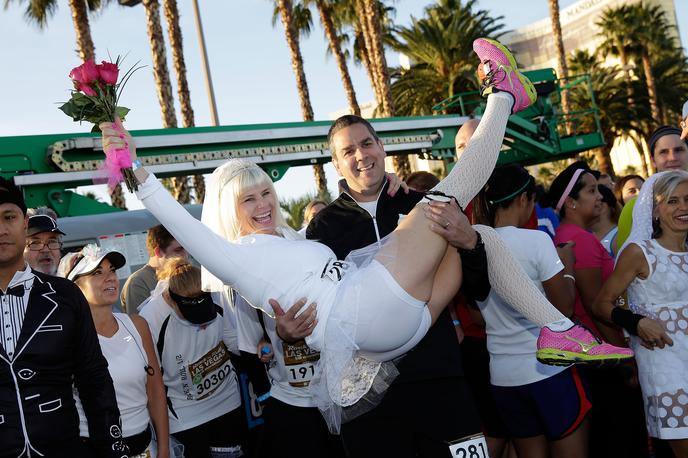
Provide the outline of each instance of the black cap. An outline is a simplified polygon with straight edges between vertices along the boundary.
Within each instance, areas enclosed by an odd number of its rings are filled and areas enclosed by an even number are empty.
[[[27,209],[22,192],[14,183],[12,180],[8,180],[0,176],[0,204],[8,203],[17,205],[21,210],[24,215],[26,215]]]
[[[50,232],[65,235],[57,226],[56,221],[48,215],[34,215],[29,218],[28,223],[27,236],[31,236],[36,234],[46,232]]]

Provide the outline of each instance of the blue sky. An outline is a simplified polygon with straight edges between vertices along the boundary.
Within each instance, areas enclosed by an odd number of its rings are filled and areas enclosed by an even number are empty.
[[[272,0],[199,0],[220,119],[222,125],[296,121],[301,119],[299,105],[288,51],[280,23],[274,29],[271,24]],[[43,31],[25,21],[23,14],[24,7],[14,2],[0,14],[0,54],[4,62],[0,77],[0,136],[84,131],[89,128],[72,122],[57,109],[56,103],[68,99],[70,86],[67,76],[70,69],[80,63],[75,50],[75,38],[67,1],[59,1],[59,9]],[[98,59],[106,59],[108,55],[128,54],[127,62],[132,64],[139,60],[147,67],[134,76],[126,89],[121,102],[132,109],[126,124],[129,129],[159,128],[162,124],[151,67],[151,57],[146,30],[145,14],[141,4],[133,8],[121,7],[114,2],[90,21]],[[334,60],[325,56],[326,43],[317,23],[310,37],[301,43],[307,77],[316,119],[328,119],[328,114],[346,106],[346,101]],[[189,0],[179,0],[184,49],[196,125],[210,125],[210,119],[191,4]],[[508,29],[515,28],[548,16],[547,0],[528,0],[528,7],[511,0],[479,0],[480,7],[502,16]],[[282,196],[293,197],[312,191],[302,183],[310,183],[310,168],[292,168],[277,187]],[[396,23],[407,24],[412,14],[419,17],[430,0],[399,0],[396,4]],[[364,69],[352,66],[352,74],[359,101],[371,101],[372,93]],[[688,1],[678,0],[676,5],[680,28],[688,26]],[[328,165],[328,178],[332,189],[336,178],[333,168]],[[572,4],[574,0],[559,0],[562,8]],[[397,65],[397,56],[389,55],[390,64]],[[685,30],[681,30],[684,48],[686,44]]]

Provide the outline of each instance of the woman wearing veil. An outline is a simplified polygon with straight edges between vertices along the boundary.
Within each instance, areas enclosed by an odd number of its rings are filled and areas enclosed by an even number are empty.
[[[380,243],[352,254],[346,261],[337,261],[330,248],[313,241],[290,240],[278,234],[259,232],[230,243],[224,236],[238,220],[250,220],[257,223],[269,221],[273,212],[279,211],[270,179],[258,183],[244,180],[245,175],[258,167],[245,161],[231,160],[213,173],[204,205],[203,224],[191,217],[137,161],[131,138],[122,134],[121,127],[103,123],[103,148],[130,148],[136,178],[141,184],[137,195],[142,202],[191,254],[213,275],[236,290],[252,305],[270,314],[269,299],[276,299],[282,304],[292,304],[304,296],[318,304],[318,321],[307,341],[308,346],[321,352],[322,373],[313,393],[330,426],[337,430],[341,407],[353,405],[370,389],[382,364],[410,351],[422,338],[459,286],[461,278],[456,273],[456,261],[444,262],[448,249],[446,240],[431,231],[423,212],[424,200],[400,223],[397,229]],[[477,39],[473,46],[481,61],[478,69],[487,106],[479,126],[461,158],[448,177],[427,194],[429,199],[450,195],[463,207],[475,196],[489,177],[498,157],[509,115],[529,107],[536,99],[535,89],[527,78],[518,71],[514,58],[504,46],[493,40]],[[575,325],[552,306],[529,280],[492,228],[476,226],[486,246],[491,284],[500,295],[539,326],[547,326],[540,338],[540,351],[549,361],[560,364],[627,359],[633,357],[630,351],[599,342],[587,331]],[[241,210],[257,200],[272,198],[271,210],[257,214]]]
[[[631,334],[631,344],[636,356],[639,379],[644,401],[647,428],[650,436],[667,440],[677,457],[688,457],[688,195],[688,171],[672,171],[655,174],[648,179],[641,190],[633,211],[634,226],[618,257],[615,269],[595,300],[594,311],[600,318],[623,327]],[[617,299],[627,289],[629,309],[616,306]]]

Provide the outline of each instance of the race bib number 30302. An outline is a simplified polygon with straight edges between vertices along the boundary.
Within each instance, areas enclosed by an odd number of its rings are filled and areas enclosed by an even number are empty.
[[[206,398],[218,389],[228,377],[232,376],[233,369],[229,360],[229,352],[223,341],[220,341],[217,346],[213,348],[204,355],[197,361],[188,365],[189,372],[192,378],[192,382],[196,389],[195,398],[199,400]]]
[[[461,458],[489,458],[489,455],[486,442],[483,435],[477,435],[464,438],[450,444],[449,448],[452,457]]]

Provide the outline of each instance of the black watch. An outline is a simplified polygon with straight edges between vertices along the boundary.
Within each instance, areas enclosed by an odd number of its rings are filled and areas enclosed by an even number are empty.
[[[462,255],[470,255],[478,253],[483,251],[484,249],[484,243],[482,239],[481,234],[477,231],[475,231],[477,236],[477,240],[474,248],[472,249],[468,249],[458,248],[458,252]]]

